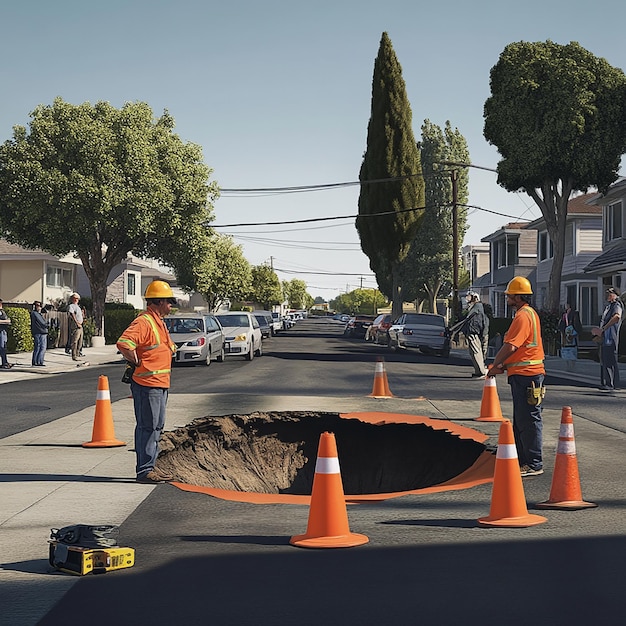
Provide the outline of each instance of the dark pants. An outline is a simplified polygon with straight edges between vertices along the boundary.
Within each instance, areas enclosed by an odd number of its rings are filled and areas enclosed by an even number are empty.
[[[518,457],[520,466],[527,465],[533,469],[542,469],[542,409],[541,405],[534,406],[527,403],[527,390],[533,382],[536,387],[543,386],[544,374],[530,376],[512,375],[507,378],[511,388],[514,412],[513,419],[513,428]]]
[[[143,386],[132,380],[131,385],[136,422],[135,435],[135,447],[137,460],[136,467],[137,477],[143,477],[154,468],[159,451],[159,442],[165,421],[165,410],[168,393],[168,389]]]
[[[620,387],[620,382],[618,362],[618,352],[617,345],[613,343],[608,344],[602,344],[600,348],[601,380],[601,385],[616,389]]]

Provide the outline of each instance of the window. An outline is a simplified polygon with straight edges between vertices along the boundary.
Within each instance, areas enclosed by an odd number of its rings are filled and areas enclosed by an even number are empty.
[[[623,209],[622,202],[620,201],[605,207],[605,226],[604,230],[605,234],[605,241],[610,241],[621,238],[624,232],[623,225]]]
[[[506,238],[498,241],[496,251],[497,257],[496,262],[498,267],[512,266],[518,264],[518,238],[516,237],[510,239]]]
[[[554,251],[553,250],[553,244],[547,232],[543,232],[539,233],[538,238],[538,251],[539,261],[542,261],[553,258]]]
[[[46,271],[46,285],[49,287],[73,289],[73,273],[71,269],[66,269],[59,267],[51,266],[47,266]]]
[[[597,310],[598,305],[597,296],[597,286],[581,286],[581,301],[579,311],[582,325],[597,325],[599,321],[599,316]]]
[[[134,273],[128,273],[127,276],[127,291],[128,295],[135,295],[136,293],[136,277]]]

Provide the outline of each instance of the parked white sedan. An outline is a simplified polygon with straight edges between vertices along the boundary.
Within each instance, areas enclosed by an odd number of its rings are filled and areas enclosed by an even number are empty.
[[[250,361],[256,356],[262,356],[263,352],[262,343],[262,336],[258,321],[251,313],[241,311],[233,312],[229,312],[216,314],[216,317],[222,326],[225,338],[225,351],[226,355],[239,355],[243,356]]]

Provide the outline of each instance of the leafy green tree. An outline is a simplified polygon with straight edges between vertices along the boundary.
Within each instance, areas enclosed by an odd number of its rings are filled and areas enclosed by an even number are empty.
[[[216,311],[227,299],[242,300],[248,297],[252,287],[252,271],[250,265],[243,255],[242,246],[235,244],[231,236],[214,235],[211,240],[211,244],[202,262],[195,266],[193,275],[188,275],[188,289],[200,293],[207,302],[210,311]]]
[[[252,266],[251,273],[252,278],[251,283],[251,298],[262,305],[265,310],[270,310],[272,306],[280,304],[284,300],[283,296],[281,284],[276,274],[270,266],[266,265]]]
[[[421,173],[420,156],[412,129],[412,114],[401,69],[388,35],[384,31],[374,67],[370,118],[368,127],[367,146],[359,176],[361,187],[356,224],[363,250],[370,260],[370,266],[376,275],[382,290],[390,286],[388,295],[393,301],[394,314],[401,313],[403,301],[400,264],[406,256],[411,242],[416,232],[424,207],[424,183]]]
[[[0,227],[8,240],[29,248],[41,248],[56,256],[73,252],[80,258],[90,283],[97,332],[101,334],[108,275],[131,251],[139,257],[151,257],[175,267],[184,248],[192,258],[196,247],[205,244],[208,234],[198,226],[212,220],[212,202],[218,195],[217,184],[208,182],[211,171],[203,162],[200,146],[184,142],[173,132],[174,120],[167,112],[155,120],[149,105],[140,102],[128,103],[118,110],[107,103],[72,105],[57,97],[51,106],[39,105],[32,114],[29,129],[16,125],[12,138],[0,146]]]
[[[567,206],[572,191],[585,191],[592,186],[604,191],[617,179],[621,156],[626,150],[626,78],[622,70],[612,67],[606,60],[595,56],[575,42],[563,45],[548,41],[539,43],[520,42],[507,45],[490,74],[491,94],[484,106],[484,137],[496,146],[502,158],[498,165],[498,183],[509,191],[524,190],[540,208],[554,247],[554,254],[545,308],[556,312],[559,307],[560,284],[565,246]]]
[[[331,309],[346,313],[352,313],[371,314],[375,315],[378,308],[388,306],[389,302],[380,291],[373,289],[365,289],[359,288],[345,294],[341,294],[330,302]]]
[[[307,292],[307,287],[305,282],[299,279],[293,279],[290,281],[283,281],[282,285],[285,298],[287,299],[289,308],[296,309],[308,309],[313,303],[313,299]]]
[[[453,229],[452,206],[453,201],[452,174],[457,176],[457,215],[458,241],[463,241],[467,222],[468,184],[468,168],[456,167],[450,163],[469,163],[469,153],[466,141],[457,128],[453,129],[447,120],[444,130],[427,119],[423,122],[421,140],[419,146],[425,183],[425,209],[422,221],[411,244],[410,250],[402,266],[402,282],[406,300],[427,299],[431,313],[436,311],[435,303],[443,287],[447,298],[453,282],[453,254],[459,255],[459,250],[453,251]]]

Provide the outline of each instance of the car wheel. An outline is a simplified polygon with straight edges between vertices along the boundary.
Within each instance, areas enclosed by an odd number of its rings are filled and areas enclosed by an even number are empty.
[[[205,362],[206,366],[210,366],[212,361],[212,356],[211,349],[209,346],[209,348]]]
[[[253,340],[249,346],[249,348],[248,352],[245,357],[247,361],[252,361],[254,357],[254,343]]]
[[[223,362],[225,358],[225,355],[224,346],[222,345],[221,349],[216,358],[217,361],[219,362]]]
[[[263,350],[262,341],[255,353],[255,357],[256,356],[260,357],[263,356]]]
[[[391,350],[395,350],[395,347],[392,339],[389,335],[388,337],[387,340],[387,348]]]

